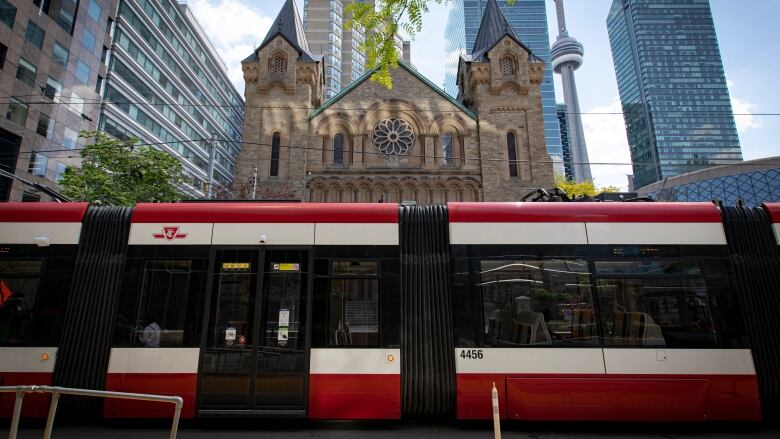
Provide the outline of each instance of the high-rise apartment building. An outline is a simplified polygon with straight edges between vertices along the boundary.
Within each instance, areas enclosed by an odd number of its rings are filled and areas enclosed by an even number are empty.
[[[325,71],[325,78],[324,99],[329,99],[360,77],[366,72],[366,53],[359,48],[366,38],[367,31],[359,27],[346,28],[346,6],[354,1],[365,4],[374,5],[374,0],[304,0],[303,22],[305,33],[312,55],[322,55]],[[396,34],[395,45],[401,59],[404,49],[404,40]]]
[[[566,179],[572,181],[575,179],[574,174],[572,154],[570,140],[568,125],[568,112],[566,104],[559,103],[557,106],[557,115],[559,122],[561,137],[563,161],[565,174]]]
[[[214,193],[232,186],[235,169],[235,159],[240,149],[244,109],[243,99],[228,78],[226,67],[204,33],[187,5],[174,0],[128,0],[121,2],[108,61],[109,71],[103,95],[106,101],[102,109],[99,128],[119,138],[136,137],[144,143],[150,143],[178,158],[182,162],[187,188],[182,188],[194,196],[203,196],[208,173],[211,137],[217,138],[214,172]]]
[[[55,189],[67,166],[80,163],[78,150],[85,142],[77,136],[81,130],[95,130],[99,115],[99,93],[106,75],[105,59],[110,41],[109,34],[112,28],[118,0],[0,0],[0,107],[0,151],[0,169],[16,175],[28,181]],[[47,201],[48,197],[17,181],[0,176],[0,201]]]
[[[639,188],[662,179],[712,166],[740,162],[742,156],[712,16],[708,0],[614,0],[607,19],[607,23],[613,58],[626,125],[634,172],[635,186]]]
[[[549,155],[553,161],[556,173],[564,175],[560,132],[556,106],[545,0],[517,0],[514,5],[508,6],[506,0],[500,0],[498,3],[510,24],[521,41],[532,50],[532,52],[546,63],[541,92],[544,115],[545,139]],[[460,55],[470,52],[473,48],[484,12],[490,0],[453,0],[445,32],[445,90],[453,97],[457,95],[458,89],[456,82],[457,60]]]

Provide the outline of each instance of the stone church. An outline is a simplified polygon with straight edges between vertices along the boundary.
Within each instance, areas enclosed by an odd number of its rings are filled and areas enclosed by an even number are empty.
[[[402,60],[392,72],[393,86],[391,90],[369,79],[371,71],[323,103],[324,61],[310,52],[294,0],[288,0],[261,45],[242,64],[246,87],[246,105],[242,149],[238,160],[233,192],[238,198],[289,199],[313,202],[388,202],[415,201],[419,204],[433,204],[451,201],[512,201],[537,188],[553,186],[553,166],[546,150],[540,90],[545,65],[518,38],[494,0],[488,4],[473,50],[459,59],[458,73],[459,97],[455,100]]]

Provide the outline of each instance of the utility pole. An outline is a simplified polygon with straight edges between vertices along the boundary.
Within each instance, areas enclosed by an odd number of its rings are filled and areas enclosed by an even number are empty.
[[[206,192],[206,199],[211,199],[213,192],[213,179],[215,159],[216,153],[217,137],[217,133],[213,131],[212,136],[210,143],[208,168],[207,175],[207,182],[208,186]]]

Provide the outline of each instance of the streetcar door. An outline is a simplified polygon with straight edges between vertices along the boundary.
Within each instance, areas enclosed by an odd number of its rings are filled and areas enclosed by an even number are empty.
[[[305,397],[307,393],[307,335],[309,276],[309,251],[305,249],[231,250],[215,250],[210,307],[201,364],[199,415],[235,414],[256,415],[305,415]]]

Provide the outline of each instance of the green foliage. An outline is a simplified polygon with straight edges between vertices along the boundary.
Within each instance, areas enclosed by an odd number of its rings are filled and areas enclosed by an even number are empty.
[[[450,0],[380,0],[376,5],[356,2],[351,3],[345,8],[346,24],[347,29],[358,28],[366,30],[365,40],[359,47],[366,55],[366,65],[368,69],[381,66],[370,78],[388,88],[392,88],[392,79],[389,71],[398,67],[398,51],[395,45],[395,37],[399,34],[399,30],[403,30],[408,37],[413,39],[422,29],[424,14],[429,13],[429,4],[446,4]],[[508,0],[508,4],[514,4],[517,0]]]
[[[577,183],[560,176],[556,176],[555,183],[555,187],[564,190],[569,197],[582,196],[588,196],[593,197],[601,193],[608,192],[621,192],[620,188],[613,186],[608,186],[597,189],[593,181],[591,180],[587,180],[581,183]]]
[[[137,146],[137,138],[124,141],[115,139],[102,132],[81,132],[80,137],[94,139],[94,143],[85,146],[81,151],[82,167],[68,167],[60,184],[63,188],[63,194],[74,200],[85,201],[98,205],[132,206],[139,202],[168,202],[180,200],[187,197],[178,189],[183,181],[180,162],[174,157],[167,153],[148,146]]]

